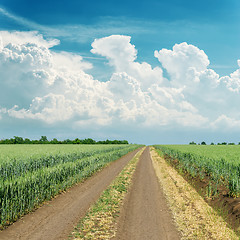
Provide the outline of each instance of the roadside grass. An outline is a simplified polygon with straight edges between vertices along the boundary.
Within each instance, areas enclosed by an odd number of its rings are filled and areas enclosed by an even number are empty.
[[[182,239],[186,239],[190,240],[195,239],[203,240],[206,239],[230,240],[240,239],[237,235],[228,225],[224,220],[214,209],[210,207],[192,186],[171,166],[151,147],[151,155],[155,171],[164,192],[166,196],[168,203],[173,215],[176,225],[182,236]]]
[[[119,215],[122,204],[126,194],[131,184],[134,171],[135,171],[138,160],[144,149],[143,147],[126,166],[108,188],[102,193],[100,197],[95,204],[91,206],[84,218],[82,218],[70,237],[70,239],[110,239],[114,237],[116,233],[117,229],[117,218]]]

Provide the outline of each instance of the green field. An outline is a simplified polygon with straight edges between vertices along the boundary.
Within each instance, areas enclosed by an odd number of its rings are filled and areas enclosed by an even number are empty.
[[[210,180],[208,188],[209,188],[209,195],[217,194],[219,185],[224,185],[228,191],[230,196],[236,197],[240,195],[240,146],[236,145],[155,145],[154,147],[159,150],[161,154],[170,156],[172,160],[174,159],[178,159],[179,165],[179,169],[187,172],[193,177],[199,177],[200,179],[209,178]]]
[[[128,145],[125,144],[121,145],[0,145],[0,226],[7,225],[17,219],[24,214],[32,210],[45,201],[50,199],[55,195],[83,179],[88,177],[108,163],[117,159],[131,151],[137,149],[140,145]]]

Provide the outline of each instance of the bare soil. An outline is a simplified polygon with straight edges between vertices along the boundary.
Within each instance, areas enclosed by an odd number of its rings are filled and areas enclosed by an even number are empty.
[[[115,239],[122,240],[142,240],[150,240],[156,239],[166,240],[164,239],[176,240],[180,239],[180,235],[176,229],[164,195],[160,186],[152,164],[152,161],[150,155],[149,147],[147,147],[142,154],[134,174],[132,185],[130,190],[126,197],[124,204],[119,217],[117,233]]]
[[[84,217],[86,212],[90,206],[92,204],[98,199],[102,191],[111,183],[124,167],[134,156],[138,150],[135,150],[110,164],[110,165],[95,174],[90,178],[79,184],[71,188],[65,193],[59,195],[54,199],[46,203],[40,208],[35,211],[25,216],[4,230],[0,232],[0,240],[15,240],[19,239],[24,240],[55,240],[67,239],[69,235],[82,217]]]

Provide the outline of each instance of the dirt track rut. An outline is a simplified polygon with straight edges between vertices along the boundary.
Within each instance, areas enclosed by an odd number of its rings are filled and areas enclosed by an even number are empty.
[[[65,194],[61,194],[56,198],[44,205],[36,211],[25,216],[21,219],[1,232],[0,233],[0,240],[15,240],[19,239],[24,240],[55,240],[67,239],[73,228],[84,215],[92,203],[97,200],[103,190],[111,183],[124,167],[133,157],[136,153],[137,149],[111,164],[84,182],[73,187]]]
[[[149,149],[148,146],[144,151],[141,156],[135,172],[131,189],[125,200],[123,208],[120,215],[117,234],[115,239],[122,240],[156,240],[160,239],[163,240],[167,239],[172,240],[177,240],[181,238],[174,225],[172,218],[167,206],[166,201],[159,184],[153,167]]]

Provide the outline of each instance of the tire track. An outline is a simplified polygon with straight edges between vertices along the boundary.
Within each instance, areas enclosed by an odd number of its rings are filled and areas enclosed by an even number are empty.
[[[122,240],[130,239],[132,240],[161,239],[161,240],[170,239],[179,240],[180,236],[175,227],[163,193],[155,173],[150,155],[149,147],[147,147],[141,155],[133,180],[132,186],[129,193],[126,198],[123,208],[120,215],[117,234],[115,239]]]

